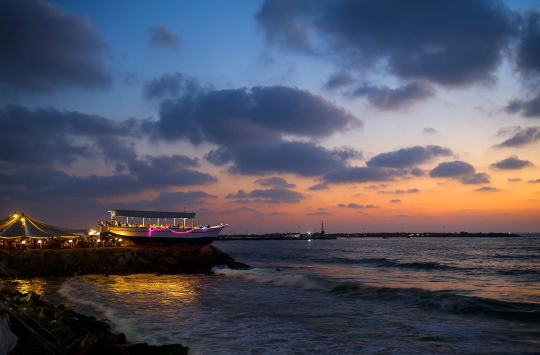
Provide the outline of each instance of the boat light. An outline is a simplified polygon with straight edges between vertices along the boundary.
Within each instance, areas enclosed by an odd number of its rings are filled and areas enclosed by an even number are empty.
[[[26,244],[26,241],[24,240],[23,239],[22,244]]]

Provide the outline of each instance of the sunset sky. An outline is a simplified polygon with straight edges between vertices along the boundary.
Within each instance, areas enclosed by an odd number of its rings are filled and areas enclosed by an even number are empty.
[[[0,217],[16,211],[60,227],[93,227],[109,217],[109,209],[130,209],[198,212],[195,224],[229,223],[226,233],[319,232],[323,220],[326,233],[421,231],[517,232],[540,231],[540,1],[324,0],[74,1],[0,0]]]

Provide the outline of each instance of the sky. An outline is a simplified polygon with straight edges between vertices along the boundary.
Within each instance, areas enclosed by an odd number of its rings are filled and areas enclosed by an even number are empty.
[[[540,1],[325,0],[77,1],[0,0],[0,217],[15,211],[60,227],[89,228],[110,217],[111,209],[197,212],[196,224],[229,223],[227,234],[320,231],[322,222],[326,232],[540,232]]]

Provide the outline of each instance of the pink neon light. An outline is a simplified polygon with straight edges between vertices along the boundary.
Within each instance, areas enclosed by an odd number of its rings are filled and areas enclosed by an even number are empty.
[[[188,234],[194,232],[195,228],[189,230],[185,232],[183,232],[175,231],[169,228],[148,228],[148,232],[149,232],[148,236],[152,238],[152,233],[155,231],[159,232],[162,231],[168,231],[173,233],[174,234]],[[208,228],[207,227],[199,228],[197,229],[205,233],[210,229],[222,229],[229,224],[226,224],[221,226],[216,226]]]

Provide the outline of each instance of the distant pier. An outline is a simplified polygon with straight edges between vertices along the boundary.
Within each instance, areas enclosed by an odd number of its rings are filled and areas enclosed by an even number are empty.
[[[382,238],[386,239],[391,238],[451,238],[455,237],[484,238],[519,237],[519,235],[514,233],[484,233],[480,232],[476,233],[465,232],[453,233],[423,232],[415,233],[397,232],[393,233],[379,232],[374,233],[327,233],[322,236],[316,233],[312,234],[271,233],[265,234],[246,234],[220,235],[215,239],[220,241],[235,240],[312,240],[346,238]]]

